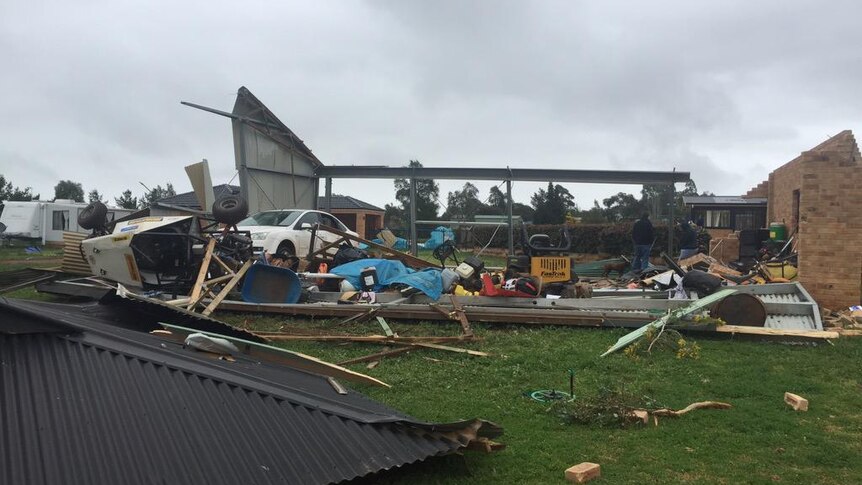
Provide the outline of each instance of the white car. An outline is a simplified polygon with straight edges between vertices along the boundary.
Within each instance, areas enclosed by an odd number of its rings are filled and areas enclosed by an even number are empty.
[[[250,231],[254,253],[265,251],[271,254],[281,253],[303,257],[308,254],[311,243],[311,229],[317,224],[334,228],[358,237],[358,234],[350,230],[339,220],[334,216],[323,211],[294,209],[292,210],[274,210],[259,212],[243,220],[237,224],[240,231]],[[328,243],[333,242],[339,239],[338,235],[325,231],[318,231],[314,247],[318,249]]]

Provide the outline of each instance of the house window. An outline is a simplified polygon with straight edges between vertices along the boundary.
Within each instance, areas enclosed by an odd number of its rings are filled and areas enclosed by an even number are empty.
[[[705,213],[705,227],[710,228],[730,228],[730,210],[707,210]]]
[[[69,227],[68,225],[69,221],[69,210],[52,211],[52,230],[60,230],[67,231]]]

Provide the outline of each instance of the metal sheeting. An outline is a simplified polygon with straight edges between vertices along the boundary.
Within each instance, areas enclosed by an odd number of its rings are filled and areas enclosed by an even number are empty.
[[[236,162],[242,194],[248,200],[250,213],[271,209],[297,208],[302,209],[316,209],[318,197],[318,179],[313,170],[322,164],[306,145],[245,87],[240,87],[232,114],[233,133]]]
[[[12,291],[54,278],[56,274],[55,272],[31,268],[25,268],[0,272],[0,294]]]
[[[5,365],[0,366],[0,417],[5,426],[0,438],[0,475],[4,483],[334,483],[460,450],[475,436],[495,436],[499,430],[480,421],[435,425],[418,422],[354,392],[339,395],[324,378],[299,371],[240,359],[236,362],[217,361],[158,337],[95,323],[78,314],[62,324],[75,320],[78,333],[19,335],[0,334],[0,354]],[[9,313],[17,315],[14,302],[0,299],[0,332]]]

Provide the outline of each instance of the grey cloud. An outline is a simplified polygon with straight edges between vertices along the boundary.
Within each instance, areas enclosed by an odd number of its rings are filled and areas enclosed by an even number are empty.
[[[9,173],[14,182],[50,194],[58,178],[72,178],[108,194],[171,180],[180,190],[189,187],[181,166],[204,157],[210,159],[214,182],[227,182],[234,174],[230,126],[226,119],[180,106],[182,99],[229,110],[237,87],[247,85],[327,163],[402,164],[415,157],[427,165],[530,166],[577,168],[677,169],[691,171],[701,189],[726,194],[741,193],[800,152],[845,128],[861,130],[856,84],[862,72],[857,51],[862,37],[857,25],[862,6],[856,2],[629,2],[515,1],[267,2],[4,2],[0,7],[0,46],[7,68],[0,80],[5,95],[0,102],[0,173]],[[391,181],[371,181],[352,194],[379,205],[394,200]],[[575,186],[571,188],[581,206],[620,190],[637,192],[637,187]],[[526,201],[539,184],[519,184],[515,195]],[[441,186],[444,195],[462,182]]]

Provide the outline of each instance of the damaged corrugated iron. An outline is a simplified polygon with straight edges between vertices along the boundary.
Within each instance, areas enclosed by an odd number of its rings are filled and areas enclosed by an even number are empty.
[[[1,386],[4,429],[0,465],[8,483],[337,483],[465,449],[500,435],[502,430],[490,422],[475,420],[446,424],[424,423],[370,400],[355,391],[337,392],[325,377],[240,357],[232,362],[216,359],[160,337],[120,328],[75,305],[37,303],[0,299],[0,353],[3,357]]]

